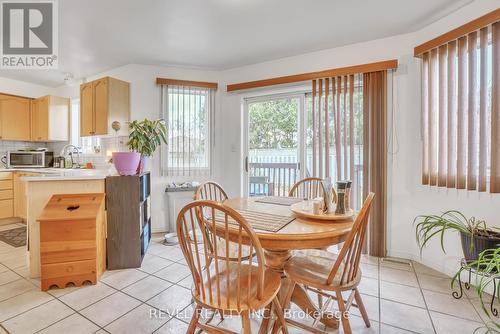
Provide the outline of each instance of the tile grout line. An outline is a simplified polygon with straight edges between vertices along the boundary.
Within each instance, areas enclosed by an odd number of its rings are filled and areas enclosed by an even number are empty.
[[[21,275],[9,267],[8,267],[4,265],[7,270],[7,271],[0,273],[0,275],[3,274],[8,273],[6,272],[11,272],[20,277],[20,279],[26,279],[25,278],[25,277]],[[18,279],[15,280],[1,284],[0,285],[1,286],[8,284],[15,281],[20,280]],[[0,263],[1,265],[1,261]]]
[[[70,305],[59,299],[59,297],[57,297],[53,296],[59,301],[68,307],[73,310],[78,314],[87,320],[94,324],[100,329],[104,329],[103,327],[96,323],[80,312],[81,311],[94,304],[100,301],[117,293],[119,291],[115,291],[115,292],[100,299],[92,304],[89,305],[85,307],[80,310],[76,310],[76,309],[70,306]],[[54,323],[54,324],[62,320],[64,319],[62,319],[58,321]],[[61,296],[62,297],[65,295]]]
[[[413,265],[412,264],[413,272],[414,274],[417,280],[417,281],[422,298],[424,302],[425,307],[433,329],[435,334],[437,334],[436,328],[435,327],[434,322],[430,314],[430,311],[428,307],[427,302],[425,298],[424,294],[421,287],[419,278],[417,274]]]
[[[430,290],[422,288],[419,275],[445,279],[444,277],[417,272],[413,265],[413,274],[416,276],[418,287],[389,281],[382,280],[381,275],[382,267],[398,271],[412,272],[396,268],[382,266],[379,258],[377,265],[377,274],[378,306],[379,313],[378,318],[379,323],[378,327],[380,334],[382,330],[382,325],[386,325],[395,328],[412,332],[413,331],[393,325],[381,322],[382,311],[380,302],[385,300],[404,305],[420,308],[426,310],[433,327],[434,333],[436,333],[434,322],[430,314],[430,310],[424,295],[424,291],[430,291],[437,294],[444,295],[448,295],[441,291]],[[160,271],[170,266],[174,263],[185,266],[182,259],[174,261],[152,253],[154,256],[171,262],[170,264],[153,272],[142,271],[139,267],[134,269],[145,274],[143,278],[126,285],[120,289],[118,289],[105,282],[99,281],[103,284],[115,290],[113,293],[98,300],[86,306],[83,310],[117,293],[118,291],[138,301],[138,305],[107,324],[105,326],[112,324],[143,305],[149,307],[158,308],[147,303],[123,291],[133,285],[150,277],[158,278],[171,285],[152,296],[148,300],[154,298],[174,286],[183,289],[189,290],[189,288],[178,284],[191,275],[187,275],[176,282],[173,282],[156,275]],[[381,295],[381,286],[383,282],[418,288],[423,298],[425,308],[405,303],[384,298]],[[67,316],[60,319],[37,331],[37,333],[60,322],[76,314],[94,324],[101,330],[107,333],[110,332],[103,327],[97,324],[60,299],[76,291],[71,291],[63,295],[57,296],[46,293],[51,299],[5,320],[4,322],[48,303],[53,300],[57,300],[67,306],[74,312]],[[11,271],[34,287],[39,289],[38,285],[28,277],[23,276],[12,268],[5,266],[7,272]],[[157,332],[174,318],[184,324],[188,324],[185,319],[181,319],[176,316],[171,316],[168,320],[152,332]],[[475,307],[469,295],[465,294],[465,299],[469,300],[467,304],[472,306],[481,320],[478,322],[486,323],[479,314],[478,308]],[[35,290],[31,289],[3,300],[3,302],[33,291]],[[459,319],[463,319],[468,321],[472,320],[439,311],[434,311],[436,312]],[[188,308],[192,307],[192,302],[179,311],[184,313]],[[1,285],[3,285],[21,280],[17,279],[15,280]],[[0,323],[0,328],[7,329]],[[116,273],[111,273],[109,278]],[[370,296],[368,293],[364,295]]]
[[[163,281],[165,281],[171,285],[154,295],[152,297],[145,301],[143,301],[121,290],[117,290],[117,292],[120,292],[140,302],[140,304],[125,313],[104,326],[107,326],[123,317],[127,314],[139,307],[143,305],[143,304],[153,308],[162,310],[158,308],[147,303],[147,301],[151,300],[165,291],[169,289],[176,284],[166,280]],[[142,280],[142,279],[140,280],[135,282],[123,288],[124,289]],[[86,308],[91,306],[96,303],[93,303],[86,307]],[[109,286],[113,288],[113,287],[108,284],[104,283],[102,283]],[[186,288],[179,285],[178,286],[183,288],[185,289]],[[186,307],[181,310],[183,310],[188,307],[186,305]],[[152,276],[157,277],[153,275],[148,275],[148,276]],[[148,277],[144,277],[143,279],[144,279]],[[163,325],[159,327],[161,328]],[[104,327],[101,328],[104,329]],[[170,317],[173,318],[175,317]]]
[[[10,334],[10,330],[9,332],[0,322],[0,328],[4,330],[7,334]]]
[[[483,323],[486,327],[487,323],[483,318],[479,312],[478,308],[474,305],[471,299],[466,293],[465,296],[469,303],[475,311],[482,323]],[[492,322],[494,320],[490,318]],[[488,315],[485,316],[488,317]]]
[[[75,314],[77,314],[94,324],[101,330],[108,332],[104,327],[107,326],[123,317],[127,314],[144,304],[150,307],[157,308],[143,301],[123,291],[123,290],[136,283],[151,276],[163,280],[171,285],[151,297],[147,300],[154,298],[173,286],[176,285],[186,290],[186,288],[178,284],[149,273],[138,270],[147,275],[143,278],[129,284],[120,289],[118,289],[105,282],[99,281],[103,284],[115,290],[112,294],[106,296],[86,306],[80,310],[77,310],[64,302],[60,298],[76,291],[72,291],[59,297],[50,294],[46,292],[45,293],[53,299],[17,314],[14,316],[4,320],[5,321],[9,320],[54,300],[57,300],[75,312],[63,318],[58,320],[39,330],[37,332],[41,331]],[[140,304],[104,326],[101,326],[90,319],[81,313],[79,312],[117,293],[118,291],[140,302]],[[37,286],[31,282],[28,278],[22,276],[10,268],[4,265],[8,270],[13,272],[21,278],[17,280],[22,279],[33,285],[36,289]],[[165,267],[158,270],[155,273],[162,270],[175,263],[186,266],[184,264],[172,261],[173,260],[165,259],[173,263]],[[26,291],[22,293],[8,298],[6,300],[17,297],[30,291]],[[191,303],[181,310],[181,312],[191,305]],[[182,278],[179,282],[190,276],[188,275]],[[175,318],[175,316],[169,319],[165,324],[173,318]],[[108,275],[112,276],[118,272]],[[163,326],[162,324],[157,330]],[[163,259],[161,256],[157,256]]]
[[[398,329],[411,333],[417,334],[421,334],[422,333],[416,332],[407,328],[403,328],[396,325],[390,324],[383,322],[381,322],[381,324],[394,328]],[[383,333],[380,331],[380,333],[381,334]],[[380,325],[380,329],[381,330],[381,326]]]
[[[4,323],[18,316],[28,312],[36,308],[44,305],[56,299],[56,298],[52,296],[54,298],[52,299],[40,304],[21,312],[16,314],[17,315],[12,316],[1,321],[3,323]],[[29,292],[28,290],[27,292]],[[20,296],[19,294],[18,296]]]
[[[68,315],[69,316],[64,317],[53,323],[51,323],[48,325],[44,327],[39,330],[35,331],[34,334],[38,333],[60,322],[61,321],[62,321],[74,315],[75,314],[77,313],[75,312],[72,313]]]

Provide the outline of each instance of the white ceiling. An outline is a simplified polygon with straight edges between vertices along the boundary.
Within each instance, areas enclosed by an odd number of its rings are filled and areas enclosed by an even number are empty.
[[[71,72],[76,79],[87,76],[115,67],[131,63],[162,65],[180,65],[220,70],[303,53],[415,31],[466,4],[473,0],[380,0],[374,1],[356,0],[134,0],[59,0],[59,70],[0,70],[0,76],[52,86],[62,85],[65,72]]]

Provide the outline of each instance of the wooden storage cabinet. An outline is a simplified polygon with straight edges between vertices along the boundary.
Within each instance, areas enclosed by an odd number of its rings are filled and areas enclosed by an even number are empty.
[[[54,195],[49,201],[38,220],[40,224],[40,252],[41,274],[41,289],[46,292],[52,285],[63,289],[69,282],[79,286],[88,280],[95,285],[100,275],[105,271],[106,263],[106,225],[104,209],[104,194],[100,193],[76,194]]]
[[[70,99],[56,96],[46,96],[32,100],[31,120],[31,141],[65,141],[69,140],[69,113]]]
[[[23,221],[27,221],[27,208],[26,201],[27,203],[26,190],[26,183],[20,179],[25,176],[35,176],[41,173],[26,172],[16,171],[13,175],[13,187],[14,209],[14,216],[23,219]]]
[[[106,178],[106,197],[107,219],[107,257],[108,269],[136,268],[140,266],[151,239],[151,216],[150,193],[150,174],[146,173],[139,176],[111,176]]]
[[[14,207],[13,200],[14,202],[13,183],[13,172],[1,172],[0,175],[0,219],[14,217]]]
[[[112,129],[112,123],[116,121],[120,123],[121,128],[116,135],[123,136],[128,135],[128,127],[126,123],[129,119],[130,110],[129,83],[124,81],[109,77],[105,77],[100,79],[80,85],[80,136],[109,135],[114,135],[116,131]]]
[[[24,141],[29,141],[31,138],[31,98],[22,97],[5,94],[0,94],[0,140],[11,140],[15,141],[19,140]]]

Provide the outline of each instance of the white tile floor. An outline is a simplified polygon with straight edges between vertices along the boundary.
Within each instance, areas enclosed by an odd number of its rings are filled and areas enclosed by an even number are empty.
[[[15,248],[0,242],[0,333],[72,333],[129,333],[133,334],[152,333],[185,333],[192,312],[189,271],[185,264],[181,250],[175,246],[165,246],[158,242],[152,243],[141,268],[127,270],[107,271],[97,285],[40,292],[39,281],[28,279],[25,252],[25,247]],[[489,319],[482,313],[477,296],[472,292],[457,301],[451,296],[450,279],[433,270],[415,262],[410,266],[366,257],[362,262],[363,278],[360,288],[371,322],[371,328],[366,328],[357,310],[353,308],[351,323],[354,333],[436,333],[440,334],[459,333],[471,333]],[[239,332],[240,324],[239,318],[226,318],[221,325]],[[258,323],[256,318],[252,328],[257,331]],[[299,330],[290,328],[291,333],[303,333]],[[1,230],[16,226],[0,226]],[[331,333],[343,332],[331,329]]]

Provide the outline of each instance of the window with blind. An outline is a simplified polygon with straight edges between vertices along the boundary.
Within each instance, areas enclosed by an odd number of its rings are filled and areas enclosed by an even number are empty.
[[[215,89],[177,85],[162,85],[162,117],[166,120],[167,126],[168,143],[162,153],[162,169],[164,174],[176,176],[186,176],[211,175],[211,159],[213,142],[212,138]]]
[[[492,22],[491,15],[487,17],[491,21],[477,28],[481,18],[447,34],[452,38],[438,45],[434,42],[447,36],[446,34],[415,48],[415,55],[422,58],[422,110],[423,142],[422,183],[427,185],[481,191],[500,192],[500,182],[499,97],[498,75],[500,70],[500,24],[497,11],[496,19]],[[425,49],[426,44],[433,46]],[[424,48],[423,52],[416,53]]]

